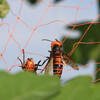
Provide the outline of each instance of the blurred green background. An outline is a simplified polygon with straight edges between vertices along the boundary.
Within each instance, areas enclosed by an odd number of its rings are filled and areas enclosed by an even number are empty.
[[[47,76],[41,75],[43,76],[36,75],[32,73],[28,72],[21,72],[13,75],[6,72],[1,72],[0,70],[0,100],[62,100],[60,99],[65,100],[99,100],[100,98],[99,92],[100,90],[100,85],[99,83],[95,84],[92,83],[92,77],[90,76],[80,76],[71,80],[62,86],[60,85],[60,81],[58,77],[51,76]]]

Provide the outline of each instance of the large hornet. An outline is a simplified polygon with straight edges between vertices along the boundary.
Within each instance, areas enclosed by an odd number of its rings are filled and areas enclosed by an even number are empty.
[[[47,59],[40,65],[41,60],[36,64],[34,64],[33,58],[28,58],[26,62],[25,61],[25,53],[23,48],[22,52],[23,50],[23,63],[20,58],[19,60],[19,57],[17,57],[20,62],[21,62],[21,66],[18,67],[23,67],[21,68],[27,71],[32,71],[36,73],[37,70],[42,70],[37,68],[39,67],[37,66],[42,66],[46,61]]]
[[[55,40],[57,41],[46,40],[48,39],[43,39],[43,40],[52,42],[51,45],[51,51],[49,51],[50,53],[50,57],[46,57],[48,58],[48,61],[45,67],[41,72],[45,69],[45,74],[51,74],[61,77],[64,64],[65,65],[69,65],[73,68],[77,70],[79,70],[78,66],[77,65],[67,54],[63,52],[62,47],[62,43],[56,39]]]

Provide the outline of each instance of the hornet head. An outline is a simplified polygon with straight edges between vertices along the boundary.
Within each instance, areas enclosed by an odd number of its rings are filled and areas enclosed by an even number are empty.
[[[57,41],[46,40],[48,39],[42,39],[44,40],[52,42],[51,45],[52,51],[55,52],[59,52],[62,48],[62,43],[56,39],[55,40]]]

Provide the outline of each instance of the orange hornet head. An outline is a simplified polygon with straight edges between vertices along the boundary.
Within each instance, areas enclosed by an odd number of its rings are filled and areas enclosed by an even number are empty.
[[[56,41],[53,41],[51,45],[51,48],[55,47],[53,46],[58,46],[62,48],[62,43],[56,39]]]
[[[59,52],[62,48],[62,43],[56,39],[55,40],[57,41],[53,41],[46,39],[42,39],[44,40],[52,42],[51,45],[52,51],[55,52]]]
[[[55,53],[59,53],[61,51],[62,47],[62,43],[56,39],[56,41],[52,42],[51,47],[53,52]]]

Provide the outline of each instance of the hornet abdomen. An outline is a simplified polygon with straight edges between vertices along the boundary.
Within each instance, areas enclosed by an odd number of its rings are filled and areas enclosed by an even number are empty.
[[[62,73],[63,65],[63,61],[61,57],[60,53],[54,53],[53,57],[54,55],[53,59],[54,57],[53,62],[53,74],[57,76],[61,77]]]

